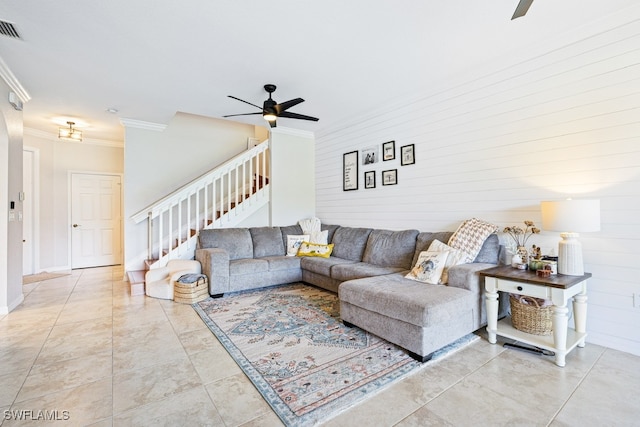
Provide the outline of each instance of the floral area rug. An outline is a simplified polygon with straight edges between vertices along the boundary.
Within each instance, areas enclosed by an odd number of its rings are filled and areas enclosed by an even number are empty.
[[[282,420],[288,426],[312,426],[324,421],[430,362],[421,365],[398,347],[360,329],[345,327],[339,319],[339,302],[336,294],[303,284],[294,284],[228,294],[218,299],[209,299],[193,304],[194,308]],[[438,359],[478,337],[472,334],[437,352],[432,360]]]

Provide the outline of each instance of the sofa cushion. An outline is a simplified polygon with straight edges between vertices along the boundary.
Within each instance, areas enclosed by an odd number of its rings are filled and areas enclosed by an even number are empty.
[[[285,248],[280,227],[253,227],[249,229],[253,242],[253,257],[258,258],[269,256],[281,256],[285,255]]]
[[[198,247],[203,249],[208,248],[220,248],[225,250],[229,255],[229,259],[233,260],[245,258],[253,258],[253,244],[250,232],[245,228],[221,228],[219,229],[214,229],[200,230],[198,237]]]
[[[423,327],[432,327],[439,324],[444,327],[451,323],[456,323],[461,313],[468,313],[473,311],[476,297],[472,292],[462,289],[439,285],[427,284],[406,279],[400,274],[394,274],[383,276],[371,277],[344,282],[339,286],[339,300],[388,317]]]
[[[331,269],[331,278],[337,280],[344,281],[362,278],[366,277],[386,275],[406,270],[398,267],[384,267],[362,262],[357,262],[355,263],[334,265]]]
[[[269,271],[269,262],[265,259],[237,259],[229,263],[229,276],[250,274],[265,273]]]
[[[479,263],[500,264],[500,243],[497,234],[491,234],[485,241],[480,251],[477,256],[473,262],[475,263]]]
[[[302,269],[311,272],[328,277],[331,277],[331,268],[336,265],[347,264],[353,264],[357,261],[348,260],[332,256],[328,258],[310,257],[306,257],[300,258],[300,265]]]
[[[369,228],[362,228],[340,227],[336,229],[331,242],[335,245],[333,255],[337,257],[354,261],[361,261],[364,253],[368,238],[373,229]]]
[[[362,260],[364,262],[384,267],[398,267],[410,270],[416,244],[416,239],[419,233],[419,230],[409,230],[395,231],[374,229],[369,236]]]
[[[416,244],[415,251],[411,265],[412,267],[416,265],[419,256],[422,251],[427,251],[430,246],[434,240],[438,240],[443,242],[447,242],[452,234],[452,232],[422,232],[418,234],[416,240]]]
[[[327,239],[328,243],[332,243],[333,237],[336,230],[341,227],[339,225],[321,224],[321,230],[324,231],[328,231],[327,235],[328,233]]]
[[[269,271],[274,271],[294,269],[300,269],[300,258],[292,257],[275,256],[273,257],[266,257],[261,259],[266,260],[268,264]]]

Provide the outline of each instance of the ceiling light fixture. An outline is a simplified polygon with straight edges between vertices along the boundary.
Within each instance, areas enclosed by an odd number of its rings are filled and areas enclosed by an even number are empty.
[[[59,128],[59,139],[81,142],[82,140],[82,132],[74,128],[75,122],[67,121],[68,128],[64,127]]]

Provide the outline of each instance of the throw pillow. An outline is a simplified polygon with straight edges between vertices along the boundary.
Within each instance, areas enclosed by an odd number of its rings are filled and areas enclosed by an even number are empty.
[[[287,256],[293,256],[297,255],[297,253],[302,242],[309,242],[310,235],[287,235]]]
[[[311,233],[310,238],[308,241],[313,243],[324,244],[324,245],[328,244],[328,230],[323,230],[325,231],[318,231]]]
[[[440,280],[440,284],[444,284],[448,283],[448,272],[449,268],[456,265],[465,263],[465,261],[469,255],[465,252],[461,250],[453,248],[442,242],[436,239],[431,244],[428,249],[428,251],[435,252],[448,252],[448,255],[446,261]]]
[[[470,263],[473,262],[480,251],[484,242],[490,235],[498,230],[497,226],[487,222],[474,218],[463,222],[454,233],[448,241],[448,245],[453,248],[462,250],[468,254],[464,262]]]
[[[438,284],[440,280],[449,252],[440,252],[424,251],[419,254],[418,260],[415,266],[405,277],[409,279],[432,284]]]
[[[328,244],[326,245],[306,242],[302,242],[298,251],[297,256],[302,257],[308,256],[311,257],[318,257],[329,258],[333,249],[334,245],[332,244]]]

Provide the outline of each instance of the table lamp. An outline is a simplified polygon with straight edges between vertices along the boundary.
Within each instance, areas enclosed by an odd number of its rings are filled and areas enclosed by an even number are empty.
[[[558,201],[541,201],[542,221],[542,229],[549,231],[560,231],[561,238],[558,248],[558,273],[567,275],[580,276],[584,274],[584,269],[581,244],[578,238],[580,232],[594,232],[600,230],[600,200],[577,200],[570,199]]]

